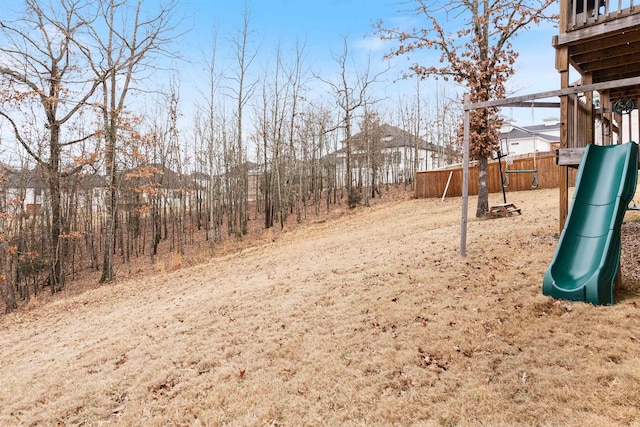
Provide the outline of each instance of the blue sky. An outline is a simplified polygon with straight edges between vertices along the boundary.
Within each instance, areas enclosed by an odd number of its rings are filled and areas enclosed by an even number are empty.
[[[361,67],[369,57],[373,70],[382,70],[386,65],[382,58],[393,44],[380,42],[371,25],[382,19],[386,26],[421,26],[424,22],[411,11],[416,2],[404,0],[247,0],[246,4],[250,15],[251,47],[259,51],[252,71],[259,75],[272,58],[279,43],[284,53],[292,52],[297,41],[305,44],[305,65],[317,74],[330,78],[338,70],[332,55],[342,53],[344,36],[347,40],[354,65]],[[194,101],[197,96],[196,86],[200,87],[208,80],[204,74],[205,60],[209,55],[213,32],[217,32],[218,46],[217,63],[220,69],[231,66],[229,41],[241,28],[245,0],[180,0],[175,16],[181,19],[179,30],[185,32],[177,48],[184,60],[169,65],[180,70],[182,106]],[[520,55],[516,64],[517,72],[508,84],[509,92],[519,95],[556,89],[559,87],[559,77],[554,68],[555,51],[551,45],[551,38],[558,30],[549,23],[522,33],[513,42]],[[395,99],[407,91],[414,92],[415,82],[397,81],[410,63],[402,57],[392,62],[393,67],[385,76],[385,81],[377,87],[381,96]],[[22,9],[22,0],[4,0],[5,13]],[[520,125],[529,125],[531,113],[513,109],[514,116],[525,117],[527,121],[518,118]],[[427,96],[436,89],[433,81],[422,82],[422,92]],[[154,11],[164,0],[145,0],[144,5]],[[556,112],[542,110],[535,113],[535,121]],[[426,52],[421,54],[427,63],[432,58]],[[165,77],[157,84],[162,86]]]
[[[382,60],[383,51],[376,49],[381,46],[378,37],[374,36],[372,25],[381,18],[393,17],[400,6],[391,1],[337,0],[251,0],[246,3],[250,18],[251,48],[258,49],[259,53],[254,67],[259,69],[274,56],[278,44],[285,55],[295,50],[296,41],[305,46],[304,64],[314,73],[325,75],[338,71],[332,55],[342,53],[344,37],[348,39],[349,53],[355,63],[362,63],[371,55],[372,68],[380,70],[386,67],[386,62]],[[217,33],[217,61],[221,67],[231,62],[228,47],[229,39],[235,37],[242,25],[244,5],[243,0],[223,1],[184,0],[181,9],[186,16],[184,26],[192,28],[184,39],[184,55],[194,61],[193,72],[197,71],[199,59],[203,57],[203,51],[208,52],[213,32]],[[388,74],[387,87],[398,73]]]
[[[379,19],[393,16],[400,6],[391,1],[367,0],[249,0],[246,5],[250,15],[251,26],[264,49],[272,49],[279,39],[284,43],[299,39],[306,40],[310,49],[321,51],[340,47],[342,36],[347,36],[351,39],[363,40],[366,35],[372,33],[371,25]],[[188,15],[187,20],[193,23],[194,35],[206,34],[214,24],[223,32],[233,32],[241,23],[245,3],[241,0],[226,1],[216,0],[184,0],[183,9]]]
[[[305,63],[315,72],[329,76],[338,71],[331,55],[342,53],[344,36],[348,38],[349,50],[356,64],[364,62],[369,55],[373,69],[382,69],[386,65],[382,58],[392,44],[380,42],[371,26],[381,19],[389,26],[404,25],[421,26],[420,18],[408,11],[414,5],[405,1],[379,0],[249,0],[247,4],[254,47],[260,50],[255,66],[261,68],[274,54],[276,47],[279,43],[284,52],[292,51],[297,40],[305,43]],[[184,37],[181,53],[192,61],[189,71],[183,80],[200,80],[197,76],[204,51],[208,51],[215,27],[218,35],[218,64],[226,64],[229,60],[229,53],[225,52],[229,39],[241,29],[244,4],[243,0],[183,0],[180,11],[185,17],[183,27],[192,29]],[[514,47],[521,53],[515,67],[519,69],[508,85],[510,92],[519,95],[556,89],[559,87],[559,76],[554,68],[555,51],[551,45],[551,38],[558,30],[548,23],[520,34],[514,41]],[[396,95],[408,90],[413,90],[414,85],[406,82],[397,82],[398,77],[410,64],[404,59],[393,60],[393,68],[386,76],[386,81],[378,89],[386,96],[397,99]],[[532,112],[516,108],[502,113],[508,116],[513,115],[522,126],[531,124]],[[558,114],[552,110],[536,110],[532,119],[539,123],[542,118]],[[436,83],[426,81],[423,86],[426,95]]]
[[[361,68],[369,56],[374,71],[383,69],[386,65],[382,58],[393,44],[380,42],[371,25],[382,19],[386,26],[422,26],[423,20],[407,10],[415,6],[413,2],[390,0],[247,0],[247,6],[250,17],[251,49],[257,49],[258,55],[252,67],[253,79],[257,79],[263,72],[266,63],[272,60],[279,43],[284,53],[292,52],[297,41],[305,44],[305,66],[328,79],[334,78],[339,70],[331,55],[342,53],[344,36],[347,38],[354,65]],[[202,100],[199,90],[205,90],[208,79],[204,63],[210,52],[212,35],[217,31],[218,45],[217,63],[219,70],[231,67],[229,41],[241,29],[244,6],[244,0],[180,0],[175,17],[180,17],[179,30],[184,32],[176,49],[184,59],[167,65],[179,69],[181,107],[187,121],[194,103]],[[520,34],[514,41],[514,46],[521,54],[516,64],[517,72],[508,84],[511,92],[517,95],[558,89],[560,77],[554,68],[555,53],[550,40],[558,31],[550,23]],[[398,77],[407,69],[409,62],[401,58],[393,61],[393,67],[385,76],[385,81],[378,86],[376,96],[386,98],[391,105],[402,96],[415,96],[415,82],[398,81]],[[515,108],[502,113],[507,116],[512,116],[523,126],[541,122],[542,118],[559,115],[555,110],[527,110]],[[22,0],[3,0],[5,16],[22,8]],[[309,76],[310,84],[314,86],[315,95],[330,98],[330,90]],[[420,84],[423,99],[435,94],[435,81],[429,80]],[[145,0],[144,6],[155,10],[164,0]],[[168,86],[169,78],[165,75],[154,84],[165,90]],[[463,91],[459,88],[452,88],[449,93]],[[425,62],[430,56],[424,53]]]

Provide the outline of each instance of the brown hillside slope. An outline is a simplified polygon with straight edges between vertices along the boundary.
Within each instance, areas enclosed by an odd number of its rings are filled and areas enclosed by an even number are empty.
[[[280,426],[539,425],[549,426],[626,425],[640,418],[640,299],[633,267],[626,271],[615,307],[600,307],[579,303],[556,302],[541,295],[541,281],[556,244],[557,189],[510,194],[510,200],[523,209],[523,216],[470,222],[468,258],[458,256],[460,200],[407,200],[355,212],[342,218],[280,235],[277,241],[195,267],[88,291],[84,294],[0,318],[0,425]]]

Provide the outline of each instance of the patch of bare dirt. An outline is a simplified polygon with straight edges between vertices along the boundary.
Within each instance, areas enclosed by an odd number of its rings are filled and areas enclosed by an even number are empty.
[[[611,307],[553,300],[541,294],[542,277],[557,245],[558,190],[509,193],[509,200],[522,209],[523,215],[493,220],[470,220],[467,258],[459,257],[460,199],[418,200],[400,198],[391,203],[346,212],[339,216],[267,236],[255,245],[209,259],[202,264],[103,286],[0,318],[0,425],[203,425],[219,426],[380,425],[548,425],[553,426],[630,425],[640,418],[640,319],[635,246],[633,212],[625,225],[623,282]],[[500,204],[502,195],[494,195],[491,202]]]

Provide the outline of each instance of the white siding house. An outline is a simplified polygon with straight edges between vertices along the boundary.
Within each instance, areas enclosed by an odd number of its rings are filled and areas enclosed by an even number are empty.
[[[437,168],[455,162],[455,157],[451,150],[431,144],[395,126],[383,124],[365,132],[361,132],[342,142],[342,148],[335,153],[336,169],[338,182],[338,186],[344,186],[347,173],[347,144],[351,145],[351,175],[352,183],[356,185],[369,185],[368,180],[375,180],[375,184],[391,184],[412,181],[414,172]]]
[[[521,127],[512,122],[505,120],[500,132],[501,150],[510,156],[537,152],[547,152],[556,149],[559,144],[560,138],[560,121],[555,118],[549,118],[544,120],[542,125],[525,126]]]
[[[0,211],[13,213],[21,211],[30,214],[38,213],[41,209],[44,202],[45,191],[46,185],[42,170],[38,168],[31,170],[15,170],[8,168],[3,168],[2,173],[6,180],[0,184]]]
[[[6,168],[0,171],[5,177],[5,181],[0,184],[0,211],[13,213],[22,212],[29,215],[38,214],[50,201],[46,173],[43,168],[37,167],[33,169],[25,169],[17,170]],[[61,179],[61,199],[63,206],[69,205],[71,199],[79,208],[98,210],[104,207],[104,202],[106,195],[105,182],[104,177],[94,174],[86,175],[82,173]]]

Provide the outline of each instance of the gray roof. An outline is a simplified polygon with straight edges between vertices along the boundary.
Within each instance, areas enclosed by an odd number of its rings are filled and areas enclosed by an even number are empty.
[[[410,133],[398,127],[386,124],[384,124],[369,130],[370,134],[378,136],[379,135],[382,140],[382,144],[384,148],[411,147],[415,146],[416,137]],[[364,130],[352,136],[350,139],[355,147],[356,146],[363,144],[365,134]],[[426,150],[436,151],[434,144],[429,144],[420,138],[419,143],[419,148]],[[347,147],[343,147],[337,151],[340,152],[345,151]],[[343,144],[348,140],[344,140]]]
[[[560,123],[552,125],[544,125],[546,124],[538,125],[512,127],[511,132],[500,132],[500,139],[512,139],[514,140],[531,138],[534,134],[537,139],[545,140],[550,143],[559,142],[559,136],[549,135],[548,133],[560,130]]]
[[[6,188],[30,188],[43,189],[46,187],[45,174],[42,168],[38,167],[33,169],[14,169],[3,165],[0,170],[6,180],[2,185]]]
[[[151,163],[147,165],[140,166],[125,170],[120,172],[123,182],[130,187],[134,187],[152,183],[162,188],[169,189],[179,189],[185,186],[191,186],[191,177],[180,174],[164,165],[157,163]]]

